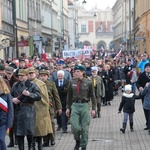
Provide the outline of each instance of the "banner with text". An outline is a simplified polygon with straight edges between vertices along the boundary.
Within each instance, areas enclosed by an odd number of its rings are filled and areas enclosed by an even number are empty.
[[[72,58],[73,57],[78,59],[79,56],[84,55],[85,58],[90,58],[91,53],[91,49],[79,49],[77,50],[71,50],[63,51],[63,58]]]

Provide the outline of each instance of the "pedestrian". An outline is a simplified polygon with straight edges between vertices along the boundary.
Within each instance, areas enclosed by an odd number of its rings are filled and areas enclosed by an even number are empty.
[[[6,146],[9,147],[14,147],[14,145],[18,145],[18,141],[16,135],[15,136],[16,126],[16,113],[15,108],[16,110],[15,104],[13,104],[14,112],[14,116],[13,125],[11,129],[10,130],[9,135],[10,143]],[[9,83],[12,89],[13,84],[19,80],[20,79],[16,78],[13,74],[14,70],[14,68],[10,67],[5,67],[5,72],[6,76],[5,74],[4,79],[6,79]]]
[[[70,121],[71,125],[71,129],[74,136],[75,141],[76,139],[76,144],[74,150],[79,150],[79,146],[80,148],[81,146],[82,150],[86,150],[86,147],[88,143],[88,137],[90,121],[89,105],[88,103],[90,100],[91,98],[92,104],[92,108],[91,115],[92,117],[95,116],[95,107],[96,101],[94,92],[94,88],[92,82],[92,81],[87,78],[84,77],[85,71],[85,67],[82,65],[77,65],[79,66],[75,66],[74,70],[75,78],[71,80],[68,87],[67,102],[67,107],[66,114],[69,118],[70,111],[71,109],[71,116]]]
[[[147,110],[149,115],[147,116],[149,116],[148,119],[148,125],[147,126],[149,130],[148,132],[150,135],[150,82],[147,82],[144,88],[141,93],[141,94],[144,98],[143,107],[146,111]]]
[[[51,141],[51,146],[55,145],[55,123],[54,119],[55,115],[55,111],[56,113],[57,111],[60,116],[62,112],[62,107],[61,102],[60,100],[58,91],[54,82],[48,80],[49,74],[49,72],[47,70],[43,69],[39,72],[39,79],[45,83],[47,87],[47,90],[49,98],[49,111],[51,119],[52,129],[53,129],[53,133],[47,135],[43,137],[43,147],[45,147],[49,146],[49,141]]]
[[[137,88],[139,91],[140,92],[142,92],[143,88],[144,88],[147,82],[150,82],[150,63],[148,63],[145,65],[144,72],[142,72],[139,76],[136,84]],[[146,121],[146,128],[145,126],[144,130],[148,130],[149,129],[148,126],[149,112],[148,110],[143,107],[145,117]],[[143,104],[144,100],[144,96],[141,96],[142,102]]]
[[[122,108],[123,110],[124,115],[123,120],[123,125],[121,129],[119,130],[123,133],[125,133],[126,128],[128,119],[129,116],[130,128],[130,129],[132,133],[134,131],[133,126],[133,114],[135,111],[135,99],[139,98],[137,97],[139,96],[135,96],[134,93],[130,93],[132,92],[132,87],[129,83],[128,85],[125,85],[124,91],[125,91],[122,96],[122,101],[121,99],[120,105],[118,111],[118,113],[121,113]]]
[[[67,95],[69,80],[65,79],[64,74],[65,76],[65,72],[62,70],[58,70],[57,73],[57,78],[59,78],[54,81],[57,89],[58,91],[62,106],[62,113],[60,116],[57,112],[57,122],[58,126],[57,130],[59,131],[62,127],[63,133],[67,133],[67,131],[68,117],[66,115],[66,103]]]
[[[0,78],[0,150],[4,150],[8,149],[6,147],[5,138],[7,129],[11,128],[13,121],[13,109],[12,98],[9,90],[3,78],[1,76]]]
[[[91,66],[92,76],[90,77],[93,83],[94,89],[95,94],[96,98],[97,114],[93,117],[96,118],[97,118],[97,115],[99,119],[101,115],[100,113],[101,109],[101,97],[105,97],[105,87],[102,79],[99,75],[98,77],[98,67],[94,66],[92,68]]]
[[[42,81],[37,78],[37,70],[33,67],[29,67],[31,68],[28,68],[29,73],[28,75],[28,79],[37,85],[39,89],[41,97],[41,101],[38,101],[34,103],[36,115],[35,124],[35,132],[34,137],[33,148],[35,148],[35,142],[39,143],[38,144],[38,150],[42,150],[43,148],[42,141],[42,137],[47,135],[48,134],[53,133],[51,122],[49,110],[49,99],[46,84]]]
[[[24,150],[24,137],[27,136],[28,146],[28,150],[32,150],[33,148],[33,144],[32,146],[33,141],[33,137],[35,133],[35,108],[34,103],[35,101],[39,101],[41,100],[41,96],[39,90],[39,88],[33,83],[29,81],[27,76],[28,74],[28,70],[26,69],[19,69],[18,75],[19,77],[19,81],[14,84],[12,88],[11,94],[13,97],[12,101],[16,106],[16,113],[17,117],[16,126],[16,135],[18,139],[18,144],[19,150]]]

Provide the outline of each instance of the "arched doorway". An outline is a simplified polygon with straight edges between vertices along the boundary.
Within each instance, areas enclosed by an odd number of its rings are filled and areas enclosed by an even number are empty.
[[[91,46],[91,43],[88,41],[84,41],[83,44],[85,46]]]
[[[97,46],[97,50],[99,50],[104,49],[105,51],[106,47],[106,43],[103,41],[99,41],[101,42],[98,42]]]

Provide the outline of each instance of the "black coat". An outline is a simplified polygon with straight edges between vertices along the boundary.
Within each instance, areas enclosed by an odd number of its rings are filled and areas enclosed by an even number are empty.
[[[36,84],[33,83],[28,80],[24,83],[26,84],[23,84],[19,81],[14,84],[12,88],[12,92],[11,93],[14,98],[18,97],[22,104],[26,105],[27,106],[22,106],[21,104],[17,104],[16,107],[17,107],[16,110],[17,122],[16,121],[17,126],[16,133],[17,136],[34,135],[35,127],[35,114],[34,101],[38,101],[41,100],[41,96],[39,90],[39,89]],[[22,92],[24,89],[28,90],[30,92],[30,96],[26,96],[22,94]],[[27,104],[31,104],[30,106]]]
[[[136,97],[133,93],[129,94],[124,93],[122,97],[122,101],[121,102],[118,110],[119,110],[120,113],[123,107],[123,112],[127,113],[131,113],[135,112],[135,101]]]
[[[104,82],[105,87],[105,91],[106,93],[105,92],[106,101],[109,101],[113,99],[113,88],[114,78],[113,80],[114,76],[113,78],[113,73],[110,69],[108,72],[108,75],[105,70],[103,73],[102,78]]]
[[[61,86],[59,86],[58,81],[58,79],[54,81],[56,85],[56,87],[58,91],[62,106],[62,110],[65,111],[66,109],[66,104],[67,94],[68,88],[69,80],[68,80],[64,78],[63,85]]]
[[[150,80],[148,76],[147,77],[145,70],[144,72],[140,74],[138,79],[136,83],[137,88],[140,89],[138,88],[143,87],[144,88],[147,82],[150,82]]]

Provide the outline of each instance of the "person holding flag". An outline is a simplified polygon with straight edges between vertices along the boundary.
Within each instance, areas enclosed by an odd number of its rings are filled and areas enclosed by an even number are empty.
[[[8,149],[6,147],[5,139],[6,133],[9,128],[11,128],[11,127],[13,123],[13,107],[12,98],[9,90],[8,87],[5,82],[3,78],[1,76],[0,78],[0,150],[4,150]]]

